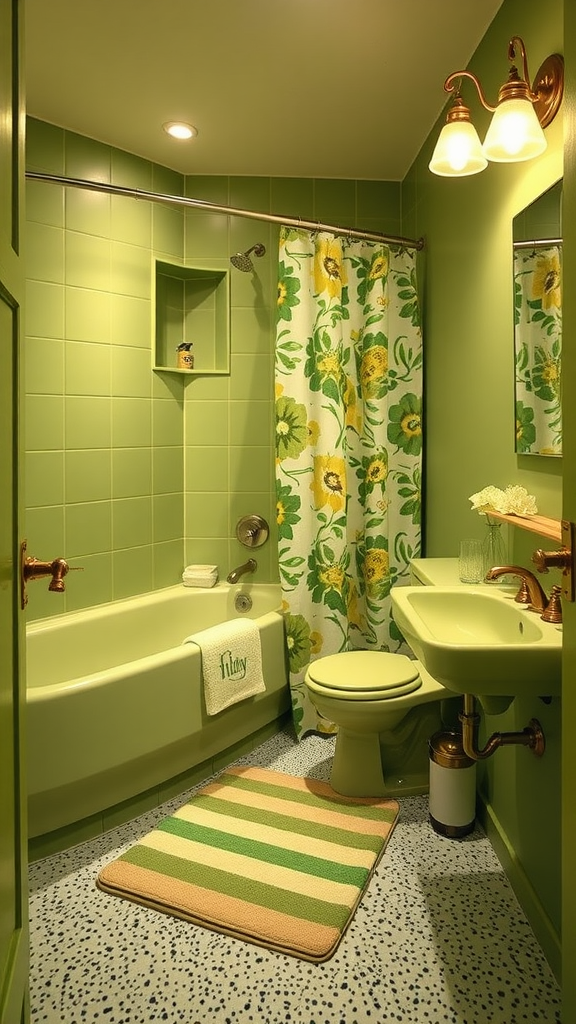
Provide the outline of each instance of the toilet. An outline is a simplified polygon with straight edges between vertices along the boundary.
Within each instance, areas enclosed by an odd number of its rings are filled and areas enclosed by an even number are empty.
[[[311,700],[320,714],[339,727],[330,779],[331,787],[341,795],[375,797],[424,793],[428,787],[428,739],[441,725],[441,702],[455,696],[431,676],[420,662],[401,654],[371,651],[349,651],[317,659],[309,665],[304,681]]]

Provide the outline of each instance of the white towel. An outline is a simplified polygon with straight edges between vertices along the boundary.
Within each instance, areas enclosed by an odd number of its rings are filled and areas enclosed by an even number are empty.
[[[183,641],[197,644],[201,649],[205,700],[208,715],[213,715],[238,702],[265,690],[262,667],[260,636],[258,628],[254,621],[247,619],[234,619],[191,635]]]

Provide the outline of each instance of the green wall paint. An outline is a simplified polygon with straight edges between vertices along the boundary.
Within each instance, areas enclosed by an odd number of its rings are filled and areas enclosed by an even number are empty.
[[[513,427],[512,218],[563,175],[563,133],[562,116],[547,129],[548,150],[536,162],[513,165],[491,165],[480,175],[459,179],[442,179],[431,174],[427,167],[443,117],[425,144],[403,186],[404,233],[426,236],[426,249],[423,257],[426,388],[426,422],[425,553],[431,556],[456,556],[460,537],[484,535],[483,519],[470,511],[468,496],[486,485],[522,484],[536,496],[541,514],[560,517],[562,504],[562,460],[514,454]],[[539,762],[523,748],[500,749],[479,771],[479,785],[492,831],[507,859],[512,880],[553,967],[559,971],[561,910],[560,862],[561,724],[560,700],[547,705],[538,700],[517,700],[505,715],[485,718],[480,731],[482,743],[491,732],[522,729],[533,716],[542,721],[547,739],[546,755]],[[478,75],[490,100],[507,74],[507,42],[516,33],[525,40],[532,75],[549,52],[563,52],[563,6],[561,0],[550,2],[543,19],[540,6],[520,0],[505,0],[468,67]],[[529,565],[530,554],[542,541],[519,530],[509,530],[511,560]],[[463,94],[482,138],[490,119],[464,81]]]

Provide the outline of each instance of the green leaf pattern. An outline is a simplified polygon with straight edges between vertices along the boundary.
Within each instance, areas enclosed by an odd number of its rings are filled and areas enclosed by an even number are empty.
[[[347,239],[327,233],[282,228],[280,239],[276,364],[276,486],[280,573],[283,592],[294,725],[299,737],[309,731],[334,732],[335,726],[318,715],[307,695],[303,680],[309,663],[316,658],[352,649],[409,652],[391,616],[391,586],[409,581],[409,560],[420,552],[422,427],[422,340],[414,254],[385,245]]]
[[[562,323],[562,254],[560,245],[536,246],[534,250],[516,249],[514,256],[514,292],[516,391],[516,452],[526,454],[560,455],[562,450],[561,383]]]

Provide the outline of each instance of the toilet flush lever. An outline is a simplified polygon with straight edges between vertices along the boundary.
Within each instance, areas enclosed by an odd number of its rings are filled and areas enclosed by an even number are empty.
[[[64,578],[69,571],[79,571],[84,567],[70,567],[65,559],[59,557],[49,561],[43,561],[31,556],[26,556],[27,543],[25,539],[21,544],[20,551],[20,572],[21,608],[25,609],[28,599],[26,588],[28,581],[42,578],[51,577],[48,587],[49,591],[62,593],[65,589]]]

